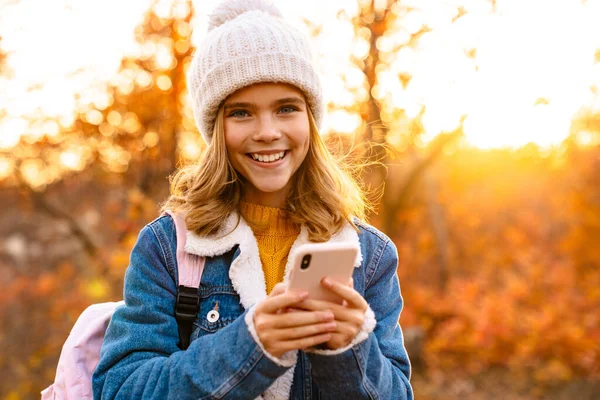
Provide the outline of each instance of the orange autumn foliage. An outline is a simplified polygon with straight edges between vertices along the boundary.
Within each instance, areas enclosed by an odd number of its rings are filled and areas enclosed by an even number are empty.
[[[438,288],[436,248],[422,199],[415,199],[412,208],[399,217],[406,226],[403,235],[394,238],[399,247],[400,261],[399,271],[409,324],[422,325],[428,332],[425,354],[429,367],[443,370],[458,369],[475,373],[494,365],[531,372],[541,382],[566,381],[581,376],[596,378],[600,375],[600,238],[597,231],[600,212],[600,188],[597,171],[600,149],[571,146],[566,142],[565,148],[544,156],[530,150],[510,151],[460,151],[442,159],[433,171],[440,183],[439,202],[443,204],[449,230],[449,284],[441,294]]]

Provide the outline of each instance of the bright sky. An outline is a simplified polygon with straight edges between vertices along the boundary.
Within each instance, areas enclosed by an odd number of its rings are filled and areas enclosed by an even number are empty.
[[[519,146],[532,141],[544,146],[560,143],[567,135],[572,117],[584,105],[600,111],[600,99],[589,90],[593,84],[600,88],[600,63],[594,63],[595,52],[600,48],[600,0],[497,0],[497,11],[492,12],[489,0],[402,0],[402,5],[415,7],[379,45],[383,49],[403,43],[424,24],[434,29],[423,36],[416,50],[406,48],[390,58],[391,68],[380,75],[381,84],[376,96],[387,100],[389,113],[402,110],[409,116],[417,116],[424,106],[423,122],[428,138],[457,127],[461,116],[466,116],[464,128],[468,142],[479,147]],[[0,34],[3,50],[10,52],[9,65],[15,75],[12,79],[0,78],[0,116],[4,110],[8,116],[0,121],[0,149],[13,147],[24,132],[31,136],[58,133],[60,127],[51,121],[33,128],[28,121],[41,117],[56,119],[62,126],[69,126],[73,120],[76,92],[102,92],[102,84],[114,76],[122,56],[134,50],[133,30],[149,5],[149,0],[21,0],[15,7],[7,0],[0,0]],[[364,43],[352,41],[352,27],[334,18],[343,6],[352,14],[358,6],[351,0],[318,0],[274,1],[293,24],[304,30],[301,17],[317,24],[325,22],[323,33],[315,42],[327,99],[341,105],[353,101],[340,76],[346,73],[347,83],[358,88],[362,85],[362,75],[349,69],[348,55],[365,53]],[[361,119],[343,112],[329,114],[327,129],[350,132],[357,128]],[[206,31],[205,18],[219,0],[198,0],[193,2],[200,17],[195,25],[193,41],[197,44]],[[401,71],[414,75],[407,87],[403,88],[397,77]],[[457,12],[457,5],[464,7],[468,14],[451,23]],[[475,60],[466,56],[465,51],[475,48]]]

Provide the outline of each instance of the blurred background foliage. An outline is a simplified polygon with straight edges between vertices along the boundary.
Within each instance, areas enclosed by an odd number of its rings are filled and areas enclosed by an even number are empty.
[[[358,158],[380,161],[381,165],[365,169],[362,180],[373,192],[377,211],[369,220],[389,235],[399,248],[399,274],[405,303],[401,320],[415,373],[413,382],[419,398],[599,398],[600,365],[600,111],[600,41],[589,62],[599,78],[588,85],[593,103],[577,105],[561,140],[552,146],[533,142],[511,146],[475,146],[466,134],[470,113],[455,114],[454,122],[433,129],[427,111],[439,106],[423,100],[412,105],[395,98],[398,91],[408,95],[416,73],[397,64],[419,48],[434,29],[413,15],[422,11],[413,1],[359,1],[351,7],[340,8],[335,20],[351,32],[352,51],[346,54],[346,64],[334,78],[338,90],[329,92],[328,112],[331,119],[323,135],[335,147],[352,148]],[[53,379],[62,344],[80,312],[91,303],[121,299],[123,275],[140,228],[157,216],[158,207],[168,194],[168,177],[178,165],[196,160],[204,144],[195,128],[184,77],[193,51],[194,4],[184,0],[151,1],[135,31],[135,49],[122,58],[116,75],[75,92],[73,116],[57,117],[40,109],[26,117],[12,116],[8,107],[0,108],[0,281],[0,348],[0,396],[6,399],[35,398]],[[17,50],[6,45],[0,35],[0,89],[17,78],[9,59]],[[316,42],[327,35],[328,26],[305,18],[302,25]],[[471,8],[449,1],[448,25],[468,16]],[[489,112],[517,128],[521,120],[492,107]],[[452,101],[434,81],[432,99],[443,98],[451,108]],[[482,138],[496,134],[495,121],[488,121],[490,128],[477,131]],[[478,48],[466,48],[464,58],[477,62]],[[7,16],[20,2],[5,2],[0,12]],[[493,15],[500,2],[481,0],[487,8]],[[547,105],[553,101],[541,96],[534,105]],[[51,82],[42,82],[26,89],[30,93]],[[71,80],[86,72],[85,68],[72,72]],[[545,127],[532,127],[543,135]]]

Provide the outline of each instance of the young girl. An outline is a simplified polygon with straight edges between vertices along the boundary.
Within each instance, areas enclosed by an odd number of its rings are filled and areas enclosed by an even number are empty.
[[[309,399],[330,398],[411,399],[410,366],[398,321],[403,304],[396,274],[397,252],[393,243],[383,234],[360,220],[364,215],[363,197],[355,182],[336,164],[317,131],[322,117],[321,84],[312,64],[308,39],[284,22],[278,9],[262,0],[229,0],[217,7],[211,16],[208,36],[195,54],[189,73],[189,87],[197,125],[208,146],[199,164],[179,170],[172,182],[172,194],[163,207],[184,216],[188,230],[186,252],[206,258],[199,292],[201,309],[195,319],[188,349],[181,350],[174,311],[177,289],[176,237],[173,219],[165,214],[141,230],[125,279],[124,297],[126,304],[114,313],[103,343],[100,362],[93,377],[94,397],[100,399],[211,399]],[[360,248],[351,283],[324,279],[322,285],[345,300],[343,305],[314,300],[302,292],[286,290],[291,256],[303,242],[354,242]]]

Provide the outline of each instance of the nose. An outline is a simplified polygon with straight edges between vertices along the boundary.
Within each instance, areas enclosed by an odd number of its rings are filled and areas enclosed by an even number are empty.
[[[281,133],[280,128],[277,122],[273,120],[272,116],[268,115],[260,117],[256,131],[253,137],[254,141],[260,141],[268,143],[281,138]]]

